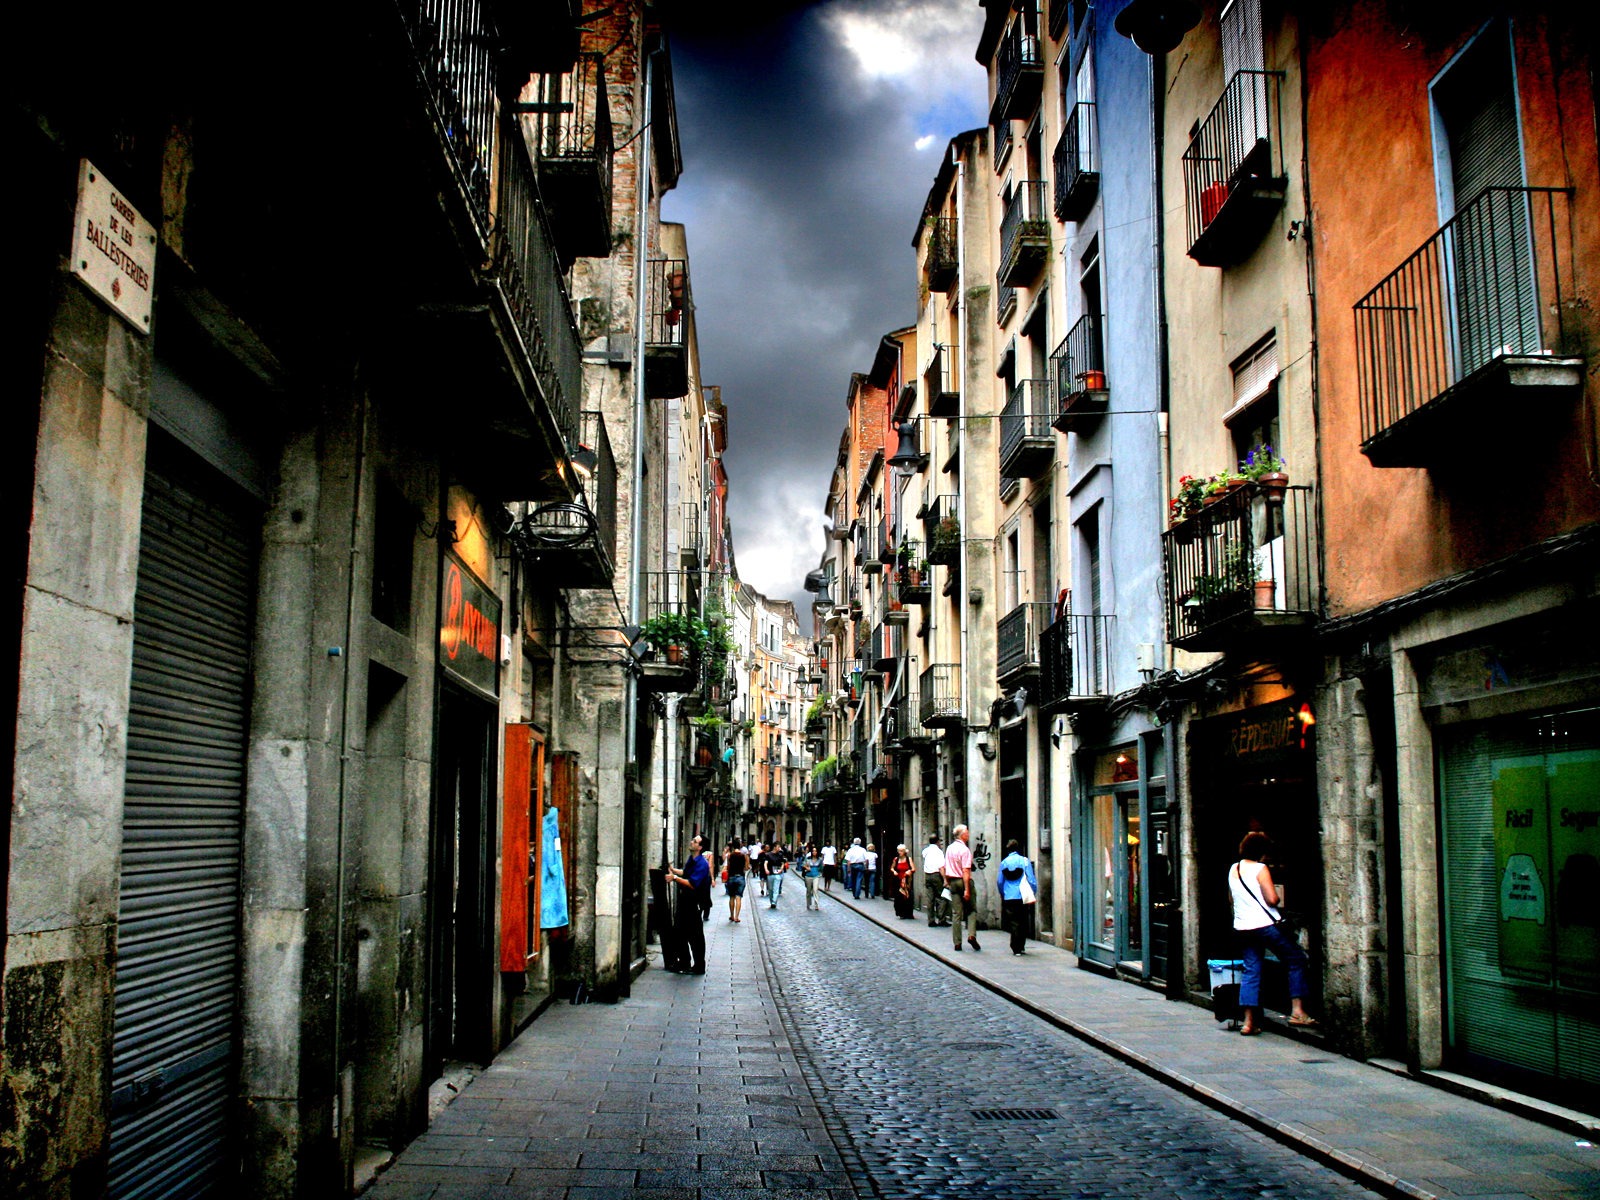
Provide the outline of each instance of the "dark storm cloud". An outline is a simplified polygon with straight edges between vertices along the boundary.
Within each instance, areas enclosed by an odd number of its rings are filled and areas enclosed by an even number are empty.
[[[734,25],[695,16],[690,5],[669,16],[684,175],[664,206],[666,218],[687,225],[704,382],[719,385],[730,412],[728,465],[736,552],[743,578],[772,596],[806,603],[800,580],[821,554],[821,509],[845,414],[843,405],[852,372],[867,370],[882,334],[914,321],[917,296],[910,239],[948,137],[982,122],[984,73],[972,59],[983,16],[975,0],[834,0],[826,4],[768,6]]]

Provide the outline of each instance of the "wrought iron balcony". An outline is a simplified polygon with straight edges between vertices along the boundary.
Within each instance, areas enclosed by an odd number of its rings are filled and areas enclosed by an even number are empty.
[[[1026,32],[1024,20],[1013,20],[1010,28],[1000,41],[996,55],[996,92],[990,115],[990,124],[997,125],[1004,121],[1028,118],[1037,106],[1043,85],[1044,63],[1037,34]]]
[[[928,533],[928,543],[927,558],[930,563],[949,566],[958,565],[961,557],[961,530],[958,508],[958,498],[953,495],[942,495],[933,499],[922,508],[921,515]]]
[[[1283,160],[1280,93],[1282,73],[1242,69],[1227,84],[1221,99],[1197,130],[1183,156],[1189,256],[1202,265],[1224,267],[1240,262],[1253,252],[1284,201],[1287,183]]]
[[[667,615],[693,615],[699,612],[700,588],[698,573],[679,571],[644,572],[643,617],[647,623],[653,617]],[[663,647],[649,647],[643,660],[638,663],[638,685],[641,691],[688,693],[701,683],[701,666],[691,649],[680,654]]]
[[[941,663],[929,666],[922,673],[920,680],[920,721],[927,728],[959,728],[965,723],[961,700],[960,664]]]
[[[1163,533],[1168,641],[1185,650],[1228,650],[1245,642],[1309,628],[1321,614],[1320,583],[1316,568],[1316,521],[1312,487],[1291,485],[1280,502],[1273,503],[1251,486],[1240,487]]]
[[[1037,674],[1040,669],[1040,634],[1050,621],[1051,604],[1041,602],[1025,602],[1014,608],[997,622],[997,680],[1003,686],[1009,686]]]
[[[1054,712],[1084,711],[1104,704],[1113,691],[1110,669],[1109,638],[1112,619],[1109,615],[1066,613],[1048,626],[1041,635],[1040,663],[1040,706],[1043,711]]]
[[[648,263],[648,286],[645,346],[645,377],[646,395],[650,398],[679,398],[688,391],[687,355],[687,331],[689,312],[692,304],[686,259],[657,259]]]
[[[925,242],[926,250],[925,267],[930,292],[947,293],[956,282],[959,266],[958,233],[958,222],[955,217],[929,218]]]
[[[961,383],[959,373],[959,363],[953,348],[942,344],[935,344],[923,374],[924,384],[924,395],[929,414],[938,417],[953,417],[959,414]]]
[[[1048,379],[1028,379],[1016,382],[1000,420],[1000,471],[1002,476],[1014,478],[1036,478],[1054,460],[1055,440],[1051,425]]]
[[[1532,417],[1557,413],[1582,394],[1584,367],[1575,333],[1565,322],[1576,270],[1574,233],[1569,210],[1570,188],[1489,188],[1469,204],[1355,305],[1363,452],[1375,466],[1426,466],[1464,460],[1463,455],[1481,453],[1483,437],[1508,419],[1524,427]]]
[[[1086,314],[1073,325],[1052,356],[1052,380],[1056,409],[1053,426],[1063,432],[1087,433],[1093,430],[1108,410],[1109,390],[1104,364],[1101,318],[1099,314]]]
[[[1002,282],[997,274],[996,281],[996,323],[1003,326],[1015,312],[1017,301],[1017,287]]]
[[[700,527],[700,504],[693,502],[686,502],[681,505],[681,516],[679,528],[679,552],[680,564],[687,568],[699,567],[701,560],[702,543]]]
[[[893,669],[900,653],[903,636],[902,629],[894,623],[880,623],[873,628],[867,662],[873,671],[886,672]]]
[[[863,574],[872,574],[881,573],[883,569],[881,558],[884,548],[884,527],[881,521],[874,522],[864,516],[860,523],[856,544],[854,561],[861,569]]]
[[[1093,102],[1080,102],[1075,104],[1069,114],[1054,153],[1054,199],[1056,217],[1065,222],[1079,222],[1089,214],[1098,190],[1100,166],[1098,152],[1096,110]]]
[[[931,602],[930,565],[926,559],[923,543],[915,539],[906,538],[902,540],[894,581],[898,596],[903,603],[925,605]]]
[[[531,103],[517,106],[519,111],[532,112],[541,192],[550,211],[558,252],[566,263],[579,256],[608,257],[612,249],[612,169],[613,135],[603,60],[599,54],[583,54],[570,72],[537,76],[530,83]]]
[[[616,538],[617,468],[602,412],[587,410],[581,414],[581,446],[595,454],[595,463],[586,480],[580,475],[581,488],[578,502],[586,506],[594,521],[595,530],[591,538],[573,548],[571,561],[562,563],[561,582],[567,587],[609,587],[613,579]]]
[[[1042,267],[1049,253],[1049,220],[1044,202],[1045,186],[1041,180],[1027,180],[1017,184],[1007,204],[1001,227],[1001,268],[997,277],[1002,285],[1016,287],[1030,283]]]

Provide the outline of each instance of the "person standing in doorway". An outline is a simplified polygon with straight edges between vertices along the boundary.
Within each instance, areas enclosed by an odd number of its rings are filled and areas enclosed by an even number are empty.
[[[945,886],[943,872],[945,857],[937,835],[931,835],[928,844],[922,852],[922,865],[927,895],[928,927],[940,927],[948,924],[949,905],[941,896]]]
[[[1006,845],[1006,855],[999,864],[997,881],[1002,903],[1002,927],[1010,933],[1010,947],[1014,955],[1024,955],[1037,895],[1037,880],[1032,862],[1021,853],[1019,842],[1012,838]]]
[[[837,876],[837,849],[830,841],[822,847],[820,852],[823,887],[824,893],[831,893],[831,885]]]
[[[969,847],[970,831],[964,823],[955,827],[950,844],[946,851],[943,872],[946,890],[950,893],[951,925],[954,951],[959,952],[963,949],[962,938],[967,921],[971,920],[971,930],[965,939],[974,951],[982,950],[976,936],[976,922],[972,884],[973,857]]]
[[[709,900],[712,873],[705,859],[701,839],[698,835],[691,839],[689,853],[682,870],[671,870],[671,878],[682,889],[678,894],[675,909],[675,923],[689,954],[690,963],[687,968],[680,966],[676,968],[677,972],[704,976],[706,971],[705,954],[705,938],[702,914],[702,894]]]
[[[1271,841],[1263,832],[1253,831],[1246,834],[1239,846],[1239,860],[1229,870],[1229,884],[1233,910],[1233,925],[1243,945],[1243,967],[1238,1000],[1244,1016],[1240,1034],[1253,1035],[1261,1033],[1260,988],[1265,951],[1270,948],[1287,969],[1291,1011],[1287,1023],[1297,1026],[1315,1026],[1318,1022],[1304,1010],[1308,958],[1297,942],[1281,928],[1282,915],[1277,906],[1283,902],[1265,859],[1271,848]]]

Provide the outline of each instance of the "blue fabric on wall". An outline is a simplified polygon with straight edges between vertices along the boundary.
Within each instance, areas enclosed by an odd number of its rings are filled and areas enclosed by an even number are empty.
[[[544,929],[562,928],[569,924],[567,897],[557,809],[553,807],[547,809],[544,819],[541,842],[542,869],[540,926]]]

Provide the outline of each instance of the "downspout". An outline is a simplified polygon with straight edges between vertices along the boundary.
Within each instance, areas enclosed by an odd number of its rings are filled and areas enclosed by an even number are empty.
[[[966,561],[966,545],[970,532],[967,517],[967,475],[970,456],[966,447],[968,394],[967,361],[967,328],[968,306],[965,240],[968,224],[965,206],[965,163],[957,158],[955,179],[956,208],[961,236],[957,237],[958,275],[962,288],[957,311],[957,360],[961,370],[958,417],[962,442],[961,468],[958,478],[958,520],[961,531],[961,567],[964,582],[970,578]],[[961,668],[961,718],[964,792],[969,792],[975,777],[973,771],[973,741],[967,722],[971,699],[969,681],[972,665],[970,660],[969,617],[970,587],[959,588]],[[970,815],[964,794],[960,823],[966,823]]]
[[[642,100],[643,121],[636,153],[635,222],[635,341],[633,366],[634,416],[631,475],[633,486],[630,516],[628,622],[635,626],[642,625],[643,507],[646,417],[645,372],[647,306],[648,210],[650,189],[651,105],[654,51],[645,54]],[[630,672],[625,705],[625,763],[637,769],[637,741],[639,700],[637,676]],[[645,784],[634,775],[634,784],[642,790]]]
[[[1314,510],[1316,523],[1316,558],[1318,577],[1318,610],[1324,614],[1327,610],[1326,579],[1326,540],[1323,534],[1324,524],[1325,490],[1322,486],[1323,451],[1320,412],[1320,364],[1314,243],[1315,228],[1312,221],[1306,115],[1309,107],[1309,77],[1306,40],[1296,29],[1300,60],[1301,104],[1300,112],[1301,148],[1301,187],[1303,198],[1303,218],[1298,236],[1304,245],[1310,343],[1310,393],[1315,474]]]
[[[1164,183],[1164,132],[1165,60],[1163,56],[1150,54],[1152,176],[1152,216],[1154,267],[1152,281],[1157,322],[1158,387],[1157,437],[1159,490],[1155,536],[1159,547],[1164,527],[1162,517],[1165,498],[1172,495],[1170,452],[1170,372],[1168,319],[1165,298],[1163,191]],[[1172,671],[1175,661],[1174,646],[1162,637],[1164,668]]]

